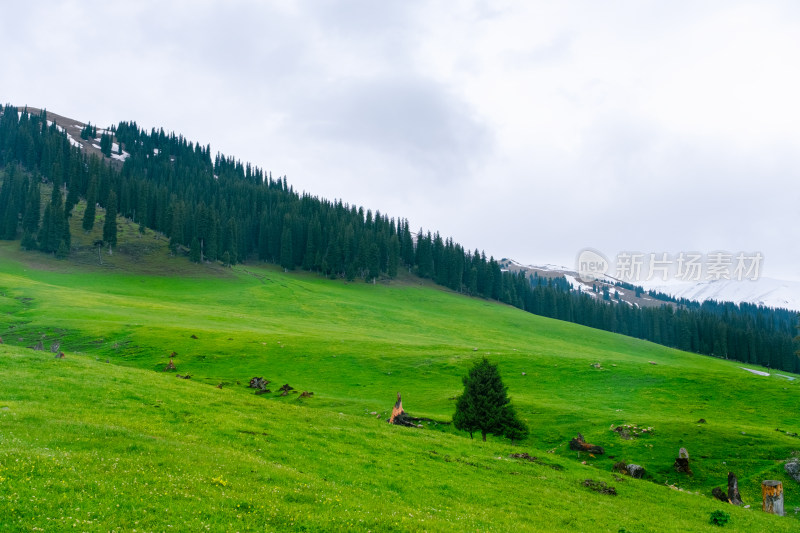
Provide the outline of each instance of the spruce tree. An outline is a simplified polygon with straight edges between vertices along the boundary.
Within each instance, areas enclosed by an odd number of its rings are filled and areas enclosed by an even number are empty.
[[[96,214],[97,190],[97,186],[96,179],[93,178],[90,183],[87,195],[87,204],[82,221],[82,226],[84,231],[88,232],[92,230],[94,226]]]
[[[65,241],[61,240],[58,247],[56,251],[56,258],[61,259],[65,259],[69,254],[69,247]]]
[[[62,227],[62,231],[61,238],[68,250],[71,248],[71,230],[70,225],[69,214],[64,210],[64,217]]]
[[[0,189],[0,239],[14,240],[17,234],[19,215],[22,206],[18,200],[17,195],[18,191],[17,182],[21,173],[17,172],[16,165],[12,165],[8,169],[4,180]]]
[[[111,157],[112,145],[112,137],[105,133],[101,135],[100,141],[100,145],[101,153],[107,157]]]
[[[54,185],[51,200],[45,208],[42,227],[39,233],[39,245],[41,250],[45,252],[52,253],[56,252],[62,239],[68,229],[64,227],[67,221],[65,215],[62,194],[56,183]]]
[[[387,273],[390,278],[396,278],[398,271],[398,267],[400,255],[400,244],[397,235],[392,235],[389,244],[387,268]]]
[[[510,404],[506,406],[504,424],[504,435],[512,441],[511,442],[524,440],[529,434],[529,430],[526,424],[517,416],[516,411],[513,405]]]
[[[103,228],[103,239],[109,246],[109,250],[117,244],[117,224],[116,220],[117,212],[117,196],[112,189],[109,194],[106,204],[106,211],[105,220]]]
[[[367,252],[366,265],[368,270],[367,277],[367,281],[374,280],[380,273],[379,267],[380,265],[379,250],[377,244],[373,243],[369,245]]]
[[[507,387],[504,386],[497,366],[491,363],[484,357],[481,361],[477,362],[463,379],[464,391],[457,399],[453,423],[457,429],[468,431],[472,437],[473,432],[480,431],[484,442],[488,433],[498,436],[506,435],[515,439],[523,438],[527,431],[527,427],[516,415],[507,395]]]
[[[36,250],[37,246],[36,240],[31,233],[25,232],[22,238],[21,243],[21,248],[25,250]]]
[[[290,270],[294,269],[293,254],[292,233],[290,227],[285,227],[282,233],[281,242],[280,265],[285,269]]]
[[[191,262],[200,263],[201,261],[201,250],[199,238],[195,237],[191,241],[189,258]]]
[[[44,211],[41,228],[38,234],[38,245],[39,249],[46,252],[49,251],[48,237],[52,232],[52,218],[53,220],[51,205],[49,202],[45,207]]]
[[[72,210],[79,200],[78,188],[77,184],[73,182],[69,185],[68,193],[65,205],[65,212],[67,216],[71,216]]]
[[[40,189],[38,183],[35,183],[29,187],[26,209],[23,221],[23,229],[27,234],[32,235],[36,233],[39,229],[39,225],[41,217],[41,202]]]

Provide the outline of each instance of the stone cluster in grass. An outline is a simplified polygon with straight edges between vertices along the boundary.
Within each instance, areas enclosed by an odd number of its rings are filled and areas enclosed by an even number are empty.
[[[609,429],[614,432],[618,433],[620,437],[626,440],[648,434],[653,434],[654,428],[649,426],[647,427],[641,427],[635,424],[622,424],[617,426],[612,424]]]

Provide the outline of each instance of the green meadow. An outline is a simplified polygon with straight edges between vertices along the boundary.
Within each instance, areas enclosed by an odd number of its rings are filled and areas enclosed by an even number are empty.
[[[0,530],[153,531],[209,530],[214,531],[717,531],[708,516],[720,508],[732,516],[724,531],[797,531],[800,485],[784,474],[783,461],[800,453],[800,385],[787,374],[758,377],[732,362],[686,353],[622,336],[528,314],[516,309],[447,291],[409,275],[377,284],[347,283],[260,265],[195,265],[167,253],[165,239],[120,222],[120,248],[111,256],[88,245],[93,237],[74,229],[76,250],[67,262],[19,250],[19,243],[0,242],[0,450]],[[511,397],[532,433],[522,444],[492,437],[484,443],[448,425],[464,374],[478,357],[498,363]],[[762,513],[760,482],[766,478],[784,481],[786,518]],[[433,419],[421,428],[395,427],[385,423],[398,391],[409,414]],[[736,473],[747,510],[713,500],[711,488],[726,487],[728,471]],[[595,457],[569,450],[568,441],[579,432],[607,452]],[[613,474],[612,467],[618,461],[642,465],[648,472],[641,481]],[[681,446],[689,450],[693,475],[677,473],[672,466]],[[625,441],[610,427],[625,423],[653,430]],[[257,396],[246,385],[254,375],[271,380],[272,393]],[[581,484],[588,478],[615,487],[617,496],[595,493]],[[279,396],[277,389],[285,383],[313,397]],[[57,341],[66,358],[56,360],[48,349]],[[523,452],[538,458],[533,462],[508,457]],[[172,354],[176,372],[164,372]],[[45,351],[29,349],[41,341]]]

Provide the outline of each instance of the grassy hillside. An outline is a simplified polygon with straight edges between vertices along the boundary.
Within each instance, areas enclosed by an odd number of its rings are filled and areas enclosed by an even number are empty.
[[[728,471],[737,473],[744,501],[760,509],[760,480],[784,480],[788,515],[800,504],[800,487],[783,473],[782,461],[800,452],[800,439],[786,434],[800,432],[798,380],[752,375],[734,364],[541,317],[421,284],[413,277],[385,284],[345,283],[249,265],[228,269],[196,265],[166,254],[166,241],[122,223],[122,250],[111,257],[90,247],[92,236],[73,229],[78,252],[67,263],[19,251],[17,243],[0,243],[0,334],[6,344],[0,352],[0,398],[2,517],[13,517],[7,527],[48,528],[47,517],[71,526],[68,518],[91,521],[83,529],[110,529],[139,520],[143,530],[208,526],[214,529],[388,529],[451,529],[702,530],[711,511],[722,507],[734,517],[727,528],[742,531],[796,529],[797,518],[778,519],[712,501],[710,489],[725,485]],[[513,400],[531,428],[531,437],[518,447],[500,439],[483,444],[440,424],[420,429],[392,428],[383,421],[399,390],[409,413],[448,422],[466,370],[482,355],[498,363]],[[315,393],[312,398],[254,396],[245,384],[255,375]],[[611,465],[620,460],[644,465],[648,473],[644,481],[613,479]],[[595,458],[567,450],[567,443],[578,431],[608,452]],[[611,425],[635,424],[655,431],[627,441],[609,429]],[[589,477],[615,485],[618,497],[592,493],[579,484]],[[675,473],[672,464],[681,446],[690,451],[694,476]],[[508,459],[509,453],[525,451],[565,470]],[[46,348],[58,340],[67,359],[25,349],[42,341]],[[161,372],[173,351],[178,373],[192,375],[189,381]],[[671,490],[665,484],[702,495]]]
[[[539,464],[507,457],[520,449],[503,443],[473,441],[438,432],[394,427],[375,419],[295,404],[278,404],[228,388],[219,389],[148,371],[106,364],[88,356],[70,355],[59,361],[44,353],[1,346],[0,364],[4,385],[0,411],[3,443],[0,451],[0,523],[3,530],[153,531],[186,530],[272,531],[387,530],[691,531],[716,530],[707,520],[712,511],[724,507],[710,499],[635,480],[617,481],[612,475],[569,459],[544,454]],[[726,529],[734,531],[791,531],[797,522],[725,505],[733,520]],[[586,478],[605,482],[619,491],[617,496],[595,493],[581,485]]]

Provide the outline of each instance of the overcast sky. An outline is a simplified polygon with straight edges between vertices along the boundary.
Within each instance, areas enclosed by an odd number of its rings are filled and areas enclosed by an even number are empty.
[[[0,102],[39,107],[102,126],[132,119],[145,128],[162,127],[283,176],[298,190],[378,210],[497,257],[510,257],[524,263],[573,265],[579,250],[590,246],[613,258],[619,252],[762,252],[766,276],[800,279],[800,2],[788,1],[471,2],[351,1],[34,1],[4,4],[0,26],[0,47],[3,51]]]

